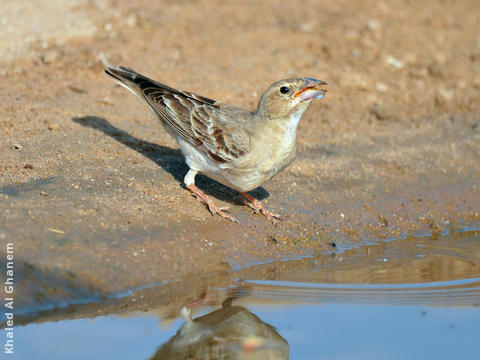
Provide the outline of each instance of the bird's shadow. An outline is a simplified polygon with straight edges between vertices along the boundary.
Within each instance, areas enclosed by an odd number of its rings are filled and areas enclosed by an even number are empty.
[[[181,185],[184,189],[183,179],[189,169],[180,150],[167,147],[139,139],[116,127],[103,118],[94,116],[72,117],[74,122],[83,126],[93,128],[100,131],[148,158],[158,165],[164,170],[170,173]],[[226,202],[234,203],[238,197],[238,193],[234,190],[222,185],[207,177],[200,174],[196,177],[196,185],[208,194]],[[269,194],[262,186],[248,193],[260,200],[269,196]]]

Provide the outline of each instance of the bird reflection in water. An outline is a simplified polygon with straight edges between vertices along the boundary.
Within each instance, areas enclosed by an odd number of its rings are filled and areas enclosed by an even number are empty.
[[[289,359],[289,346],[286,340],[280,336],[274,327],[265,323],[244,307],[231,305],[233,298],[229,298],[223,302],[222,308],[192,320],[190,309],[187,305],[181,308],[181,314],[185,322],[175,335],[168,342],[161,346],[151,359],[153,360],[168,359],[235,359],[242,360],[265,359]]]

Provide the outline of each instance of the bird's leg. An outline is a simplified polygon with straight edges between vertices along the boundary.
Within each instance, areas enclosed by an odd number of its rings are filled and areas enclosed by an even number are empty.
[[[204,193],[193,184],[186,186],[193,194],[205,204],[207,205],[208,209],[211,213],[213,215],[217,214],[222,217],[226,218],[235,223],[239,223],[238,220],[231,215],[225,212],[230,211],[230,207],[219,207]]]
[[[202,290],[202,293],[194,299],[190,299],[184,303],[180,310],[180,314],[182,318],[183,318],[185,322],[191,322],[192,318],[191,313],[194,308],[210,304],[211,305],[218,303],[219,299],[219,294],[213,290],[209,285],[205,290]],[[231,302],[236,298],[232,297],[227,297],[222,303],[222,307],[226,307],[231,306]]]
[[[216,206],[214,202],[203,192],[194,184],[194,178],[197,172],[190,169],[185,177],[184,182],[186,186],[193,194],[195,196],[207,206],[212,215],[218,214],[220,216],[230,220],[235,223],[239,223],[237,219],[230,215],[225,213],[231,209],[228,207],[220,207]]]
[[[228,211],[231,209],[228,207],[220,207],[216,206],[214,202],[203,192],[194,185],[193,184],[191,185],[187,185],[187,187],[193,194],[195,196],[201,201],[205,204],[206,204],[209,210],[212,214],[213,215],[218,214],[222,216],[220,213],[224,211]]]
[[[239,192],[245,199],[243,200],[244,204],[248,206],[253,209],[256,213],[261,213],[270,221],[274,224],[276,224],[276,219],[280,219],[280,216],[277,214],[269,211],[264,208],[261,202],[256,199],[247,193],[243,192]]]
[[[194,307],[202,305],[205,301],[208,295],[208,290],[207,288],[207,293],[203,294],[198,298],[194,300],[191,300],[184,304],[180,310],[180,314],[182,318],[183,318],[185,322],[189,322],[193,321],[191,314],[191,311]]]

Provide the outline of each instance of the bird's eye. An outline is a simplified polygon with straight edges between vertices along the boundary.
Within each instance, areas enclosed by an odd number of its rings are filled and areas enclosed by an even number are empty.
[[[285,94],[286,94],[291,90],[286,86],[282,86],[280,89],[280,93]]]

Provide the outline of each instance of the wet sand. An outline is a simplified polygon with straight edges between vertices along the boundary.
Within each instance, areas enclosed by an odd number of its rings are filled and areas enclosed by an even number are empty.
[[[328,255],[320,255],[307,258],[276,261],[253,265],[233,271],[226,271],[150,284],[146,286],[110,294],[104,297],[98,294],[75,301],[59,303],[52,302],[42,308],[35,304],[16,313],[16,325],[105,316],[130,316],[138,312],[152,312],[165,324],[179,317],[182,306],[190,306],[193,317],[205,307],[220,307],[228,299],[234,299],[235,304],[247,306],[255,305],[340,304],[364,304],[372,306],[387,305],[393,306],[460,307],[470,308],[472,312],[480,305],[480,260],[479,231],[462,231],[443,235],[436,238],[422,236],[381,242],[343,251],[334,250]]]

